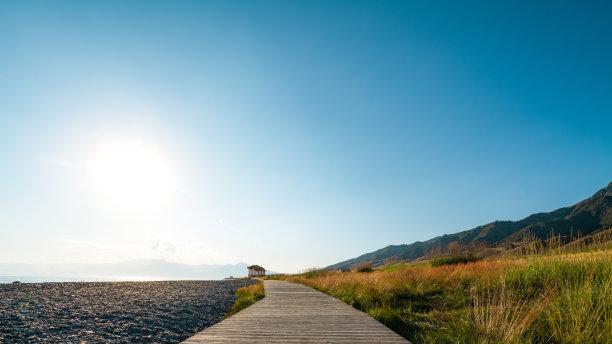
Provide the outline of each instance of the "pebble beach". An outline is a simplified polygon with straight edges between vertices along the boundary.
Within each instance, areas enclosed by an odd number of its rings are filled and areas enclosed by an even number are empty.
[[[236,289],[253,282],[246,280],[225,280],[223,281],[167,281],[145,282],[85,282],[0,284],[0,343],[177,343],[223,319],[235,300]]]

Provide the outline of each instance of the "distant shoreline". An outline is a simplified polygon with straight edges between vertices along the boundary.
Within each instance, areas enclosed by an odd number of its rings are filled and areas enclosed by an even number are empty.
[[[0,276],[0,284],[4,284],[16,282],[25,283],[44,283],[67,282],[110,282],[119,281],[114,279],[108,278],[84,278],[68,277],[46,276],[15,276],[10,275],[6,276]]]
[[[53,276],[20,276],[6,275],[4,276],[0,275],[0,284],[9,284],[14,282],[27,283],[49,283],[72,282],[134,282],[157,281],[221,281],[226,279],[182,278],[149,277],[140,276],[132,277],[75,277]]]

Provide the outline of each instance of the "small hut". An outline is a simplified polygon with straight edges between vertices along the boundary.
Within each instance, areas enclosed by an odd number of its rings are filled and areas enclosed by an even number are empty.
[[[252,265],[247,267],[248,271],[248,276],[251,277],[261,277],[265,276],[265,274],[266,270],[262,267],[258,265]]]

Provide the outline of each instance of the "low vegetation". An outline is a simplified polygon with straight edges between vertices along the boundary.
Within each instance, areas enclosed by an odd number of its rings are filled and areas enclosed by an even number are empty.
[[[432,266],[450,265],[463,264],[474,262],[480,260],[480,258],[472,254],[463,254],[459,255],[454,255],[439,257],[434,258],[430,260]]]
[[[353,270],[357,272],[372,272],[373,270],[373,266],[371,262],[363,262],[358,264],[353,267]]]
[[[612,344],[612,249],[601,240],[589,239],[594,245],[581,245],[579,249],[532,243],[534,250],[479,260],[474,257],[463,256],[464,260],[449,256],[425,262],[407,263],[396,262],[377,268],[367,274],[356,270],[348,272],[313,270],[302,274],[277,277],[307,285],[338,298],[375,318],[414,343],[539,343],[570,344],[579,343]]]
[[[265,296],[263,283],[261,281],[257,281],[256,283],[240,288],[236,292],[236,300],[231,309],[228,315],[228,317],[246,308],[261,299]]]

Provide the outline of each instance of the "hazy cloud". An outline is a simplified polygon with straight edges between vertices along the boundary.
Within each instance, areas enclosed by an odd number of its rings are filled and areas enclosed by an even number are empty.
[[[58,166],[67,167],[80,167],[84,164],[77,162],[75,162],[63,159],[51,158],[42,158],[38,160],[43,164]]]

